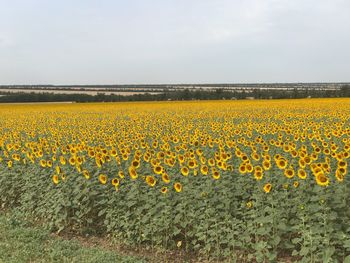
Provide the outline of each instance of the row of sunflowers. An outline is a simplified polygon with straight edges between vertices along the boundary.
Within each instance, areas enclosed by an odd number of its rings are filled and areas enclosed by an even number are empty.
[[[43,222],[53,230],[107,235],[128,245],[149,247],[153,249],[180,249],[207,258],[235,259],[241,261],[275,261],[286,255],[305,262],[318,262],[318,260],[343,261],[350,252],[350,229],[346,221],[350,220],[348,165],[350,150],[350,99],[310,99],[306,100],[177,102],[140,103],[0,105],[0,204],[2,209],[13,209],[29,220]]]

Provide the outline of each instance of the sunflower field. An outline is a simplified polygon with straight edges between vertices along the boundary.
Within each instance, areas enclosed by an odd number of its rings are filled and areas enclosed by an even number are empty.
[[[202,258],[244,262],[272,262],[287,259],[304,262],[342,262],[349,260],[350,250],[350,186],[348,165],[350,153],[350,99],[306,99],[302,100],[176,102],[128,103],[0,105],[0,209],[16,211],[28,220],[45,225],[54,231],[107,236],[127,245],[162,250],[178,250],[198,255]]]

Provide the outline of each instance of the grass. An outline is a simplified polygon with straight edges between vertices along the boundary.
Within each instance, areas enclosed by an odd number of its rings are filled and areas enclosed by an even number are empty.
[[[135,257],[120,255],[115,252],[104,248],[83,246],[81,243],[76,240],[67,240],[56,236],[50,235],[50,232],[44,229],[37,227],[29,227],[23,224],[23,222],[16,221],[4,215],[0,214],[0,262],[12,263],[31,262],[35,263],[40,262],[87,262],[95,263],[100,262],[146,262],[145,260]]]

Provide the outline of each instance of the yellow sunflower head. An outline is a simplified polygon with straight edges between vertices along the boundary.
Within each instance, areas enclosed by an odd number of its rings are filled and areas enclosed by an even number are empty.
[[[53,175],[52,179],[55,185],[57,185],[59,182],[59,177],[56,173],[55,175]]]
[[[182,187],[181,183],[177,182],[174,184],[174,190],[175,188],[176,192],[181,192],[182,191]]]
[[[161,189],[161,193],[164,194],[166,194],[168,190],[168,188],[166,187],[162,187]]]
[[[108,179],[108,177],[104,174],[100,174],[98,178],[101,184],[106,184]]]
[[[167,173],[163,173],[162,176],[162,181],[167,184],[170,183],[170,178],[168,174]]]
[[[149,186],[154,187],[156,183],[156,181],[154,177],[155,176],[151,176],[150,175],[146,176],[146,182]]]
[[[271,183],[268,183],[264,185],[263,190],[266,192],[264,193],[269,193],[271,191],[272,187]]]
[[[318,185],[323,186],[328,186],[329,184],[329,178],[325,176],[323,172],[318,172],[315,177],[316,177],[316,181]]]
[[[289,168],[290,169],[285,169],[284,171],[284,175],[288,178],[290,179],[294,177],[295,173],[294,174],[294,170]]]
[[[181,169],[181,172],[183,176],[188,176],[189,174],[189,169],[185,166],[184,165]]]
[[[120,182],[118,178],[114,178],[111,180],[111,184],[116,187],[118,187]]]

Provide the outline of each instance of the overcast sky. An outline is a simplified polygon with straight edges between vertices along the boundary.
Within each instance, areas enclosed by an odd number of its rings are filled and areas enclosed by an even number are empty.
[[[350,81],[350,0],[344,0],[122,0],[62,0],[58,1],[42,0],[0,0],[0,84],[116,84],[139,83],[214,83],[263,82],[327,82]]]

